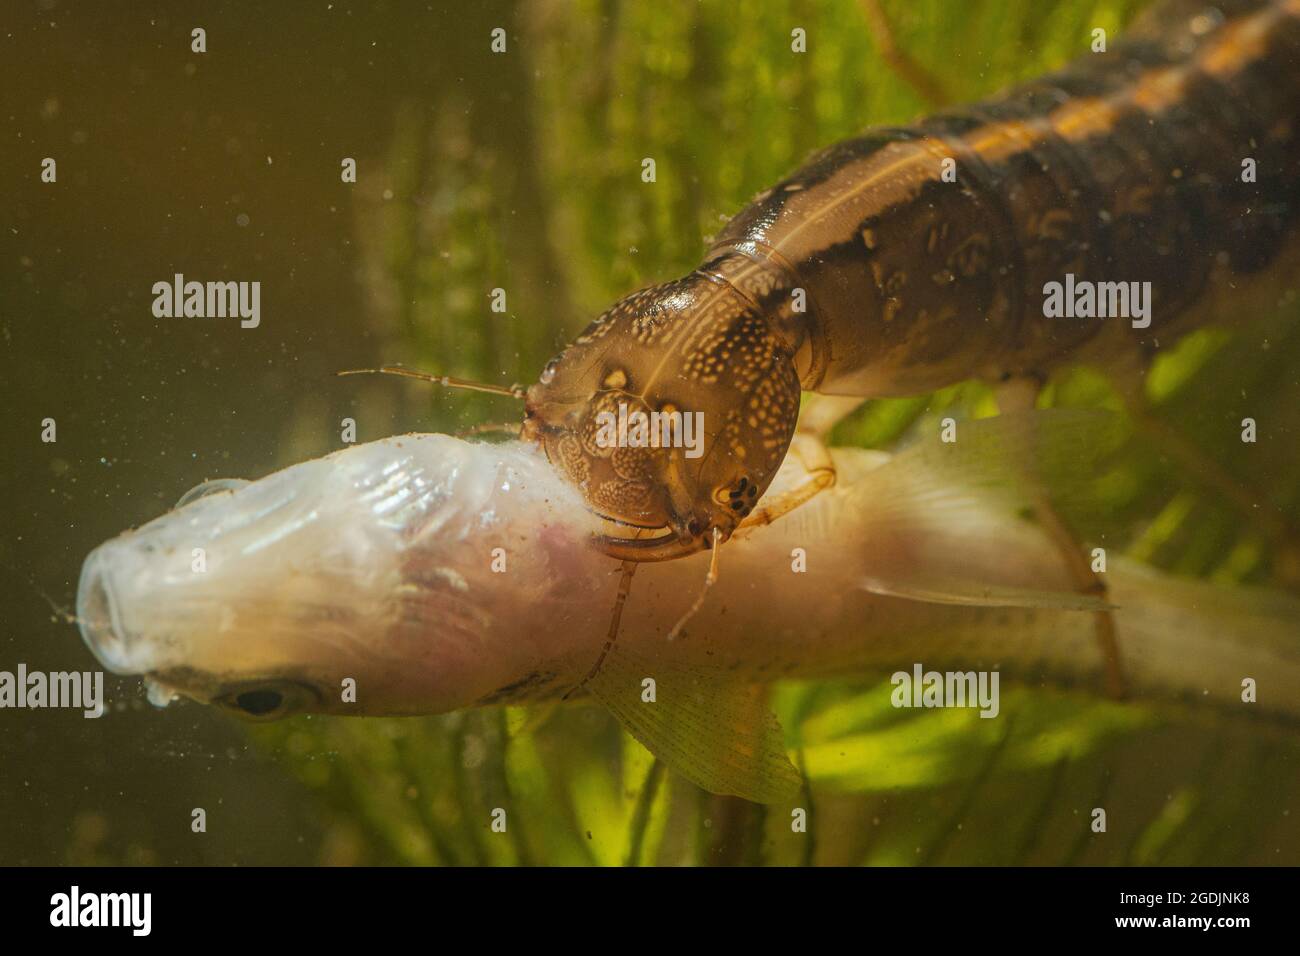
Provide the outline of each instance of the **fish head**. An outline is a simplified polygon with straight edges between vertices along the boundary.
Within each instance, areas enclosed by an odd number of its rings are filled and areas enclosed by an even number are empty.
[[[352,714],[419,714],[451,711],[531,675],[560,673],[548,661],[563,654],[568,607],[585,599],[584,587],[601,587],[597,556],[573,515],[588,515],[577,493],[553,473],[540,453],[522,444],[476,445],[442,435],[408,435],[362,445],[288,468],[253,483],[198,488],[177,509],[95,548],[82,567],[76,612],[84,641],[108,670],[144,676],[155,704],[181,695],[257,720],[305,712]]]

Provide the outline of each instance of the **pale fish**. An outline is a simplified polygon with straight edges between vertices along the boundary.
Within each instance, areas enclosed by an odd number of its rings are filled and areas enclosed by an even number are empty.
[[[82,634],[99,661],[117,673],[143,675],[159,704],[179,695],[258,719],[307,712],[359,715],[434,714],[483,705],[591,694],[666,764],[706,789],[772,803],[790,796],[800,785],[762,688],[775,680],[935,667],[998,671],[1004,681],[1098,687],[1102,663],[1088,612],[1101,602],[1071,593],[1058,553],[1032,520],[1028,483],[1045,480],[1061,498],[1085,492],[1090,474],[1080,450],[1108,448],[1118,425],[1107,415],[1061,411],[963,423],[958,442],[920,441],[897,455],[836,448],[839,483],[797,511],[723,549],[718,581],[679,637],[668,635],[701,592],[709,555],[639,567],[613,648],[603,656],[620,566],[590,545],[602,524],[536,448],[518,443],[476,444],[437,434],[404,435],[346,449],[248,483],[217,482],[195,489],[176,510],[96,548],[84,563],[76,606]],[[1300,602],[1283,595],[1171,578],[1110,555],[1106,577],[1118,622],[1129,697],[1291,718],[1300,716]],[[778,491],[802,478],[801,465],[790,455],[775,486]],[[1258,681],[1258,703],[1242,702],[1242,681]]]

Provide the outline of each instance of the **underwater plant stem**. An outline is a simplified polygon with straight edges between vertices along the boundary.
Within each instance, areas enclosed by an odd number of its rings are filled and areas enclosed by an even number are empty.
[[[664,766],[658,758],[654,758],[647,772],[637,799],[629,829],[628,851],[625,860],[625,865],[631,867],[639,866],[646,830],[663,775]]]

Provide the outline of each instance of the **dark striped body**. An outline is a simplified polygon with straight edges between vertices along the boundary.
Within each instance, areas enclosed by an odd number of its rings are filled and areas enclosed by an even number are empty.
[[[1044,373],[1111,325],[1123,324],[1136,345],[1168,340],[1188,327],[1187,315],[1209,281],[1229,281],[1268,267],[1296,222],[1300,182],[1300,3],[1229,0],[1215,4],[1180,2],[1158,6],[1107,52],[1085,54],[1067,69],[1019,87],[991,101],[927,119],[910,128],[873,131],[825,150],[736,216],[718,239],[705,268],[741,286],[767,286],[769,303],[789,285],[808,290],[803,387],[837,394],[888,396],[921,393],[971,377]],[[1043,315],[1044,285],[1068,275],[1096,282],[1151,281],[1153,322],[1143,331],[1114,319],[1048,318]],[[943,160],[955,160],[956,183],[942,181]],[[1256,162],[1256,182],[1242,182],[1243,160]]]
[[[527,393],[525,434],[540,441],[598,513],[641,528],[667,528],[687,550],[700,547],[712,527],[728,536],[773,476],[795,432],[800,389],[868,398],[921,394],[967,379],[1043,379],[1057,365],[1085,359],[1126,364],[1203,322],[1235,319],[1222,310],[1223,292],[1275,274],[1300,216],[1300,0],[1173,0],[1157,6],[1106,52],[1085,54],[1069,67],[983,103],[929,118],[908,128],[878,129],[820,152],[788,179],[761,194],[728,224],[698,270],[681,279],[627,296],[590,325]],[[707,454],[693,461],[663,449],[602,447],[595,416],[622,406],[704,413]],[[1045,286],[1074,283],[1149,283],[1149,325],[1124,318],[1045,316]]]

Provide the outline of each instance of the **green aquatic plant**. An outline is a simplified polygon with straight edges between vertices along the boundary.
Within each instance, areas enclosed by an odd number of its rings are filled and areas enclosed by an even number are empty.
[[[583,705],[493,709],[425,719],[302,718],[254,729],[253,737],[319,796],[331,833],[322,855],[328,861],[466,865],[771,863],[776,864],[1250,863],[1296,861],[1300,845],[1282,810],[1300,789],[1297,749],[1281,729],[1219,724],[1189,708],[1141,708],[1046,688],[1016,687],[1003,704],[1015,719],[984,723],[966,711],[894,711],[878,675],[858,681],[780,684],[773,700],[806,781],[807,833],[797,832],[783,812],[706,794],[668,772],[599,708]],[[619,294],[688,270],[724,219],[814,150],[869,125],[906,122],[927,108],[919,93],[883,61],[861,6],[851,0],[765,0],[744,5],[707,0],[665,14],[660,4],[584,0],[504,7],[518,56],[504,77],[474,75],[469,91],[450,83],[435,102],[408,101],[397,110],[385,177],[359,194],[355,213],[382,359],[496,382],[530,381],[558,346]],[[1300,431],[1294,364],[1300,333],[1293,302],[1273,316],[1265,341],[1211,330],[1192,335],[1162,357],[1147,384],[1158,417],[1297,517],[1300,468],[1293,441],[1259,445],[1247,462],[1228,440],[1244,394],[1271,409],[1280,435]],[[1093,27],[1117,31],[1144,5],[1140,0],[981,0],[884,2],[901,47],[968,100],[1060,64],[1082,50]],[[1099,482],[1085,518],[1090,537],[1175,573],[1223,582],[1267,581],[1274,555],[1269,541],[1147,443],[1134,437]],[[836,443],[881,448],[944,417],[993,414],[988,389],[968,383],[925,397],[870,402],[836,430]],[[513,406],[484,396],[417,392],[385,382],[368,395],[399,396],[424,430],[449,430],[518,415]],[[1104,379],[1080,369],[1055,382],[1044,400],[1061,405],[1119,407]],[[483,126],[482,99],[498,104],[493,122],[513,125],[523,152]],[[1105,840],[1089,831],[1089,813],[1103,802],[1111,811]],[[490,312],[487,289],[510,289],[507,312]],[[791,51],[790,34],[805,29],[810,55]],[[657,161],[653,188],[640,178],[646,157]],[[497,809],[507,810],[504,834],[492,829]]]

